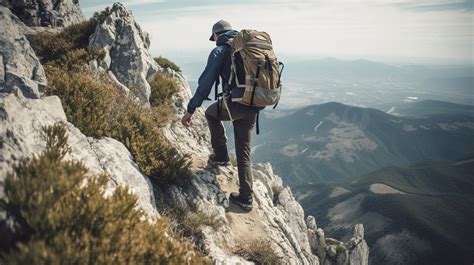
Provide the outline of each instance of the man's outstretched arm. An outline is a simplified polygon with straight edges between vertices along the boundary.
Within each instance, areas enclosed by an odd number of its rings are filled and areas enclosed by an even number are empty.
[[[219,75],[220,71],[222,67],[223,57],[223,51],[222,47],[217,47],[213,49],[208,58],[206,66],[198,81],[198,87],[194,95],[188,104],[187,109],[187,113],[183,116],[182,121],[183,126],[188,127],[191,119],[192,114],[194,113],[195,109],[201,106],[203,101],[208,98],[209,95],[212,88],[212,86],[217,79]]]

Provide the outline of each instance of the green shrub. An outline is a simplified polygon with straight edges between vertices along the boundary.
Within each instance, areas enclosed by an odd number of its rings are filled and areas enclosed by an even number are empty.
[[[162,67],[165,68],[169,68],[177,72],[181,72],[181,69],[173,62],[168,59],[161,56],[153,59]]]
[[[174,228],[176,230],[176,234],[178,234],[182,237],[191,240],[197,244],[201,236],[202,226],[209,226],[216,230],[224,225],[224,221],[221,219],[217,213],[210,213],[206,211],[201,208],[191,208],[187,206],[183,206],[175,204],[172,204],[166,209],[162,210],[162,215],[167,216],[173,220]]]
[[[66,130],[62,125],[44,128],[47,139],[47,148],[43,153],[28,160],[22,160],[14,169],[14,173],[8,174],[2,184],[5,191],[5,199],[0,201],[3,210],[21,224],[23,233],[16,238],[15,246],[8,251],[0,252],[1,264],[178,264],[202,264],[207,262],[188,245],[172,237],[168,232],[168,224],[165,219],[149,220],[143,210],[137,208],[137,197],[123,187],[116,188],[111,195],[104,196],[108,179],[106,175],[89,176],[88,170],[79,162],[62,160],[68,150]]]
[[[266,264],[272,265],[281,263],[280,258],[277,256],[269,242],[263,240],[255,240],[238,245],[237,248],[236,254],[244,258],[257,264],[267,265]]]

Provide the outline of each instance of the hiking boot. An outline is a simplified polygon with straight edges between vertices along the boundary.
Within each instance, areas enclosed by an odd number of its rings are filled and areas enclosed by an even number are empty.
[[[215,155],[217,154],[211,154],[208,159],[208,162],[213,164],[216,165],[225,166],[229,166],[231,164],[228,156],[226,157],[219,157]]]
[[[238,205],[245,211],[250,212],[252,209],[252,205],[253,201],[252,197],[246,198],[241,197],[239,193],[237,192],[232,192],[229,197],[230,201]]]

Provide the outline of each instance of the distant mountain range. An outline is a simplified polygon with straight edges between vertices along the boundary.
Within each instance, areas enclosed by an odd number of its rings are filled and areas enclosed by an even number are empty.
[[[441,101],[414,101],[401,104],[388,113],[376,109],[356,107],[333,102],[289,110],[264,111],[260,123],[262,135],[254,137],[253,161],[271,161],[275,170],[291,187],[307,213],[318,217],[319,226],[323,227],[330,237],[343,238],[351,235],[350,229],[354,224],[363,223],[366,230],[366,237],[371,248],[370,265],[415,264],[471,264],[474,259],[474,211],[472,207],[474,201],[474,107]]]
[[[395,66],[379,62],[364,59],[352,60],[343,60],[330,57],[324,59],[292,61],[287,63],[288,66],[287,73],[293,77],[304,78],[317,76],[330,77],[341,79],[353,78],[370,77],[378,79],[394,78],[418,80],[437,76],[441,77],[458,78],[462,77],[473,76],[473,66],[435,66],[411,65]]]
[[[375,109],[355,107],[333,102],[305,107],[298,110],[270,113],[261,117],[261,135],[254,137],[253,160],[257,162],[269,161],[274,165],[275,171],[283,177],[284,181],[290,185],[305,183],[331,182],[344,180],[388,166],[406,166],[423,160],[457,160],[474,151],[474,118],[472,114],[472,107],[446,103],[432,102],[414,103],[413,107],[405,109],[404,113],[415,114],[419,109],[422,116],[395,116]],[[464,113],[464,108],[471,111]]]
[[[444,161],[432,161],[416,164],[406,168],[389,167],[337,184],[324,183],[298,186],[294,190],[307,213],[319,217],[319,225],[323,227],[330,237],[342,238],[350,233],[351,224],[364,223],[366,238],[371,249],[370,264],[472,264],[474,257],[474,211],[472,207],[474,203],[474,154],[456,162]]]
[[[408,65],[398,66],[363,59],[355,60],[343,60],[332,58],[305,60],[292,60],[288,57],[285,61],[285,68],[283,72],[282,81],[283,86],[282,99],[279,105],[280,109],[298,108],[309,105],[331,102],[338,102],[349,105],[375,108],[386,111],[407,101],[418,101],[430,99],[440,100],[470,105],[474,105],[474,67],[469,65],[463,66]],[[180,65],[187,77],[192,91],[196,90],[198,77],[204,69],[207,54],[203,52],[200,62],[183,61]]]
[[[434,100],[425,100],[418,102],[408,102],[404,104],[400,105],[392,110],[391,114],[399,115],[404,116],[423,116],[439,114],[448,114],[465,115],[474,116],[474,106],[470,105],[465,105],[457,104],[449,102]]]

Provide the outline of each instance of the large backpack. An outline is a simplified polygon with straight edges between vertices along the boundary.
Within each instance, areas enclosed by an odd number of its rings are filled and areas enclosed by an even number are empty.
[[[270,36],[265,32],[245,29],[240,31],[231,43],[231,73],[229,83],[233,89],[241,90],[240,93],[232,93],[232,101],[249,106],[263,107],[271,105],[275,108],[280,98],[281,92],[281,75],[284,65],[278,61],[273,50],[272,42]],[[233,96],[237,94],[238,98]]]

